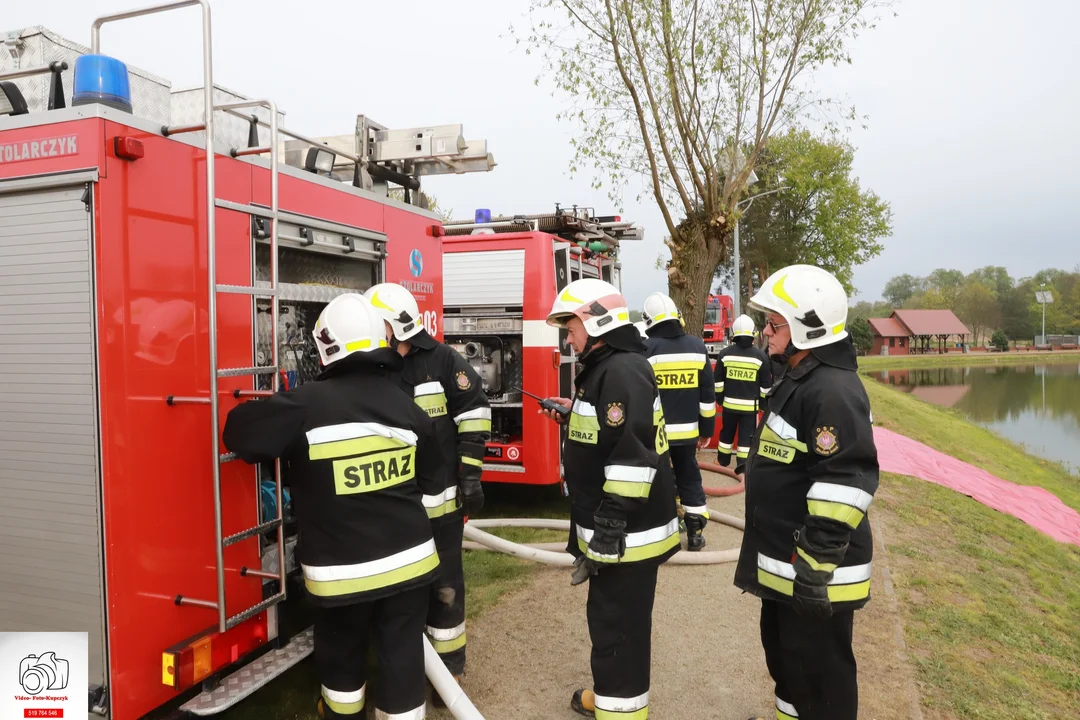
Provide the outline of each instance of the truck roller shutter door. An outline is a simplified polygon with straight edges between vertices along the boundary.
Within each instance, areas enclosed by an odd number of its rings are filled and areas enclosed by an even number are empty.
[[[0,181],[0,631],[77,631],[89,634],[89,684],[106,684],[103,551],[98,439],[91,229],[92,216],[83,200],[87,183],[26,191],[28,181]],[[78,698],[87,689],[70,687],[65,692]],[[39,652],[54,651],[63,658],[61,648],[42,647]]]

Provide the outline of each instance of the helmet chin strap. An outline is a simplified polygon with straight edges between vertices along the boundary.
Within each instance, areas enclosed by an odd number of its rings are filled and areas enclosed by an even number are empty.
[[[790,340],[789,341],[783,353],[771,355],[770,359],[777,363],[786,366],[791,357],[799,351]]]

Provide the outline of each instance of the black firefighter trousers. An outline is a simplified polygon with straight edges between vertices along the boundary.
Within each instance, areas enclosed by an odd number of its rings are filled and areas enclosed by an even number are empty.
[[[670,444],[669,449],[670,457],[675,477],[680,502],[686,512],[704,516],[707,515],[706,499],[702,485],[702,476],[697,462],[696,449],[696,444]]]
[[[734,449],[736,456],[736,472],[740,474],[744,471],[749,452],[750,446],[756,427],[757,412],[734,411],[724,407],[721,416],[722,425],[718,441],[718,463],[727,467]],[[737,432],[737,445],[733,445],[736,441],[736,428]]]
[[[762,642],[769,671],[775,682],[776,716],[779,720],[857,720],[858,692],[856,663],[852,649],[853,610],[836,612],[827,620],[800,617],[789,604],[763,599],[760,625]]]
[[[459,511],[433,521],[433,533],[440,560],[435,581],[431,584],[426,627],[426,632],[434,648],[452,675],[460,676],[464,673],[466,658],[465,607],[465,584],[462,559],[463,518]]]
[[[358,720],[365,717],[368,649],[371,638],[375,640],[380,673],[375,700],[376,709],[388,714],[417,712],[424,707],[426,690],[423,639],[424,622],[428,600],[428,587],[420,587],[370,602],[317,609],[314,628],[314,654],[322,688],[321,693],[326,718]]]
[[[658,569],[658,565],[641,566],[635,562],[604,568],[590,578],[587,605],[587,618],[592,647],[591,660],[597,720],[615,720],[643,710],[647,713],[651,658],[651,623]]]

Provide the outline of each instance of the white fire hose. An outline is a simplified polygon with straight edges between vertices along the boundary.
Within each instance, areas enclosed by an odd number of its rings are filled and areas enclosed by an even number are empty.
[[[498,518],[494,519],[470,519],[464,529],[463,550],[495,551],[553,566],[571,567],[575,559],[565,549],[565,542],[521,544],[498,537],[482,529],[514,527],[569,532],[570,520],[549,519]],[[485,720],[447,669],[425,635],[425,666],[427,677],[456,720]],[[667,562],[679,565],[723,564],[737,561],[739,554],[738,548],[718,551],[679,552]],[[746,522],[741,518],[709,510],[709,520],[743,530]]]

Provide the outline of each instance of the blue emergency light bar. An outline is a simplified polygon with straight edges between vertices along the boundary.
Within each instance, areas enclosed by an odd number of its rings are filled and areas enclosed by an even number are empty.
[[[478,224],[491,222],[491,213],[490,209],[485,209],[484,208],[475,210],[474,217],[474,223]]]
[[[83,55],[76,58],[74,70],[73,106],[96,103],[103,104],[130,113],[132,112],[130,84],[126,65],[118,59],[102,55]]]

